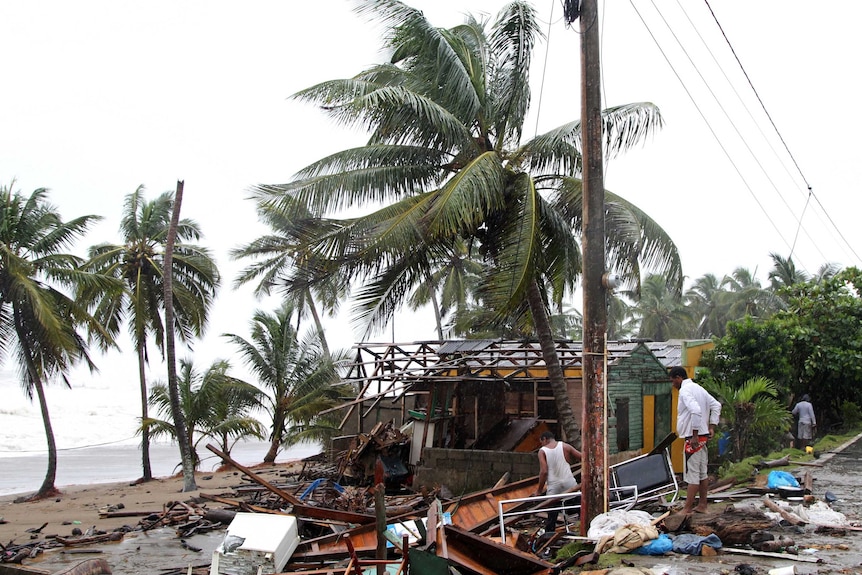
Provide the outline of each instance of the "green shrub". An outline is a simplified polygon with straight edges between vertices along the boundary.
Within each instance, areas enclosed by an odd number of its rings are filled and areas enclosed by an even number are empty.
[[[840,409],[842,421],[842,430],[847,431],[856,429],[862,421],[862,411],[858,405],[851,401],[846,400],[841,403]]]

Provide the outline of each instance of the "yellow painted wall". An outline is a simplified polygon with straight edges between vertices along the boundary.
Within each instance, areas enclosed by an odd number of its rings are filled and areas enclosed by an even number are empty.
[[[655,409],[655,396],[643,396],[643,415],[642,419],[643,423],[643,451],[648,452],[654,447],[655,427],[654,417]]]

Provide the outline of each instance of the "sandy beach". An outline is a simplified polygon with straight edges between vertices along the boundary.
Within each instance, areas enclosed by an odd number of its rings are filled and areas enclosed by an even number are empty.
[[[196,473],[197,491],[184,492],[182,475],[161,478],[145,483],[122,482],[62,487],[60,495],[39,501],[23,501],[27,497],[20,494],[0,496],[0,544],[7,547],[10,543],[21,544],[30,541],[32,534],[26,530],[41,527],[39,539],[51,534],[69,536],[76,527],[84,531],[92,527],[106,532],[128,525],[135,526],[139,522],[139,517],[100,518],[99,509],[122,504],[124,511],[162,511],[176,501],[186,501],[199,497],[201,493],[230,495],[235,487],[245,484],[239,471],[232,469]],[[114,569],[114,573],[152,573],[154,569],[178,568],[208,563],[213,549],[221,542],[224,532],[218,531],[206,536],[195,536],[193,545],[201,550],[195,553],[183,548],[173,529],[165,528],[144,534],[139,532],[128,533],[122,543],[95,545],[100,554],[92,557],[104,557]],[[91,557],[67,554],[52,550],[35,559],[25,561],[25,565],[54,573]],[[280,474],[296,471],[301,464],[294,461],[267,466],[255,466],[254,472],[272,482]],[[206,503],[209,508],[222,508],[219,504]]]
[[[234,470],[196,473],[197,491],[184,493],[182,475],[156,479],[146,483],[136,484],[125,482],[70,486],[61,488],[61,495],[38,501],[22,501],[27,495],[15,494],[0,497],[0,515],[5,523],[0,524],[0,540],[4,545],[12,540],[22,542],[31,536],[25,530],[47,523],[41,534],[55,534],[68,535],[75,526],[84,530],[93,526],[108,531],[126,524],[136,522],[134,518],[99,518],[99,509],[113,505],[123,504],[126,511],[161,511],[168,502],[181,501],[198,496],[201,492],[216,494],[242,483],[240,473]]]

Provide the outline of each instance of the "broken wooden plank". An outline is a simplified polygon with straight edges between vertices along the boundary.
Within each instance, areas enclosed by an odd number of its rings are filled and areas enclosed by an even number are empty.
[[[531,554],[526,553],[451,525],[446,525],[442,528],[447,542],[449,561],[455,565],[483,575],[496,575],[502,573],[509,575],[531,575],[547,573],[554,565],[546,562]]]
[[[794,513],[782,508],[772,501],[769,497],[765,497],[763,500],[764,505],[772,511],[778,513],[781,517],[792,525],[803,525],[807,522]]]
[[[122,540],[124,536],[124,532],[120,531],[114,531],[114,532],[98,535],[91,536],[69,537],[56,536],[55,540],[67,547],[78,545],[84,545],[107,542],[114,542]]]
[[[248,468],[243,466],[235,461],[228,455],[211,444],[207,444],[205,447],[220,457],[234,467],[248,476],[253,481],[263,486],[286,501],[294,505],[303,505],[302,501],[293,495],[276,486],[271,484],[256,474]]]
[[[819,563],[825,562],[822,558],[805,555],[794,555],[786,553],[769,552],[741,549],[726,546],[722,548],[722,552],[763,557],[770,557],[800,562]]]

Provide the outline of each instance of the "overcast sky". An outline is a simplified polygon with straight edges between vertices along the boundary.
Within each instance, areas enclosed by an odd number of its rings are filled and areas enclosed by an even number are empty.
[[[349,0],[284,1],[63,1],[15,0],[0,3],[0,78],[0,181],[26,194],[45,186],[66,220],[90,213],[105,217],[78,247],[119,239],[117,231],[124,197],[143,184],[151,198],[185,180],[183,216],[199,221],[225,278],[206,341],[196,347],[200,367],[231,352],[218,335],[227,331],[244,334],[255,307],[273,308],[273,302],[255,302],[250,289],[232,290],[232,280],[241,265],[228,259],[228,250],[265,233],[246,194],[250,184],[286,182],[301,167],[332,152],[362,143],[363,135],[334,125],[312,106],[288,99],[289,94],[324,80],[350,76],[379,60],[380,31],[355,14]],[[811,273],[825,262],[860,266],[860,132],[858,63],[862,46],[858,26],[862,4],[849,0],[815,4],[794,0],[631,1],[600,2],[604,107],[645,100],[659,105],[667,125],[650,142],[607,164],[606,187],[637,204],[668,230],[679,247],[687,277],[723,275],[742,265],[766,284],[771,252],[793,256],[798,266]],[[579,35],[562,24],[560,0],[535,2],[550,42],[539,44],[532,63],[533,102],[525,138],[580,117]],[[495,16],[504,3],[497,0],[413,0],[435,25],[450,26],[460,23],[465,12]],[[401,318],[395,325],[396,341],[435,338],[433,323]],[[134,378],[133,351],[100,360],[106,375]],[[710,5],[783,140],[782,144],[710,13]],[[348,346],[358,338],[342,317],[328,335],[335,346]],[[391,340],[390,330],[375,339]]]

